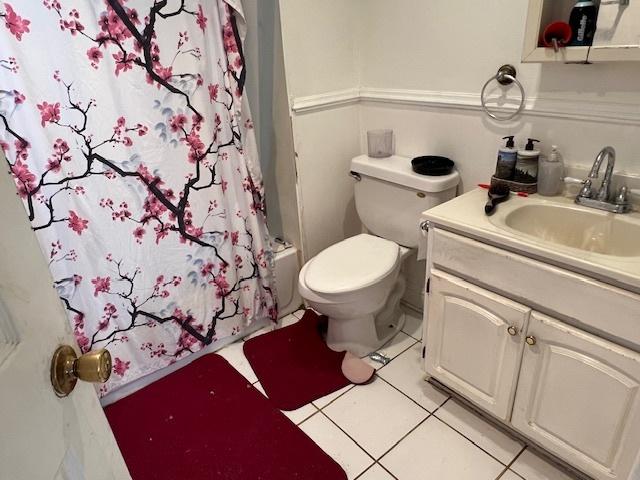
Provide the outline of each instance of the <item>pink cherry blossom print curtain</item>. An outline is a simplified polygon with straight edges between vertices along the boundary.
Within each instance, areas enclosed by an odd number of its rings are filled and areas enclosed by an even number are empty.
[[[253,322],[277,317],[271,253],[265,219],[262,184],[252,128],[244,97],[243,24],[239,2],[216,0],[16,0],[0,4],[0,144],[33,228],[48,259],[55,283],[82,351],[109,348],[115,363],[111,380],[100,390],[103,394],[229,336],[236,335]]]

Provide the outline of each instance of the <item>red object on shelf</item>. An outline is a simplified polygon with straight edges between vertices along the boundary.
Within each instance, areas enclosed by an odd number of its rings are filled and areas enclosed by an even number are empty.
[[[346,480],[347,476],[341,467],[256,389],[221,356],[209,354],[105,408],[105,412],[133,480],[234,480],[273,479]]]
[[[572,37],[572,28],[567,22],[557,21],[550,24],[545,28],[541,38],[542,43],[545,47],[554,48],[557,52],[557,49],[566,46],[570,41]]]

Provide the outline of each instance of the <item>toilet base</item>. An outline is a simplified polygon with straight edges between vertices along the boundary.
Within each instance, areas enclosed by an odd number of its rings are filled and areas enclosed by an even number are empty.
[[[327,345],[334,351],[348,351],[357,356],[363,357],[377,350],[397,334],[404,326],[405,316],[400,307],[400,302],[405,290],[405,279],[400,275],[395,286],[383,308],[374,314],[369,314],[357,317],[351,317],[347,319],[328,317]]]
[[[348,351],[357,356],[364,357],[377,350],[383,345],[393,338],[404,327],[405,317],[404,313],[400,312],[395,323],[378,326],[375,317],[371,315],[356,318],[352,318],[347,321],[329,318],[327,337],[326,341],[329,348],[335,351]]]

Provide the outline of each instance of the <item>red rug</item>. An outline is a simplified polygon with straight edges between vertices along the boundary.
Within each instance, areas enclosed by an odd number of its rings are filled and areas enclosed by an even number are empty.
[[[211,353],[139,391],[105,408],[105,412],[130,472],[134,480],[211,480],[215,479],[242,480],[282,480],[295,479],[324,480],[329,479],[346,480],[347,476],[339,465],[276,408],[222,357]]]
[[[245,355],[258,378],[270,401],[281,410],[294,410],[350,384],[349,380],[342,374],[341,366],[346,352],[335,352],[328,348],[319,331],[326,326],[326,317],[321,317],[311,310],[307,310],[301,320],[293,325],[264,334],[246,341],[243,348]]]

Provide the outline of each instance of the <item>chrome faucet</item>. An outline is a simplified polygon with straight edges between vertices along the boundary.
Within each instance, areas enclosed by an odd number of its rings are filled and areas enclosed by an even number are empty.
[[[616,153],[614,148],[610,146],[606,146],[598,153],[588,177],[591,179],[598,179],[600,169],[605,157],[607,160],[607,164],[604,178],[601,184],[601,186],[596,196],[596,199],[602,201],[608,201],[613,171],[615,164]]]
[[[621,187],[618,193],[612,199],[610,193],[616,154],[615,149],[610,146],[605,146],[598,154],[594,162],[590,172],[575,200],[577,204],[614,213],[625,213],[631,211],[631,206],[627,194],[628,190],[626,186]],[[603,162],[606,157],[607,163],[604,177],[598,192],[594,194],[592,187],[592,180],[597,179]]]

